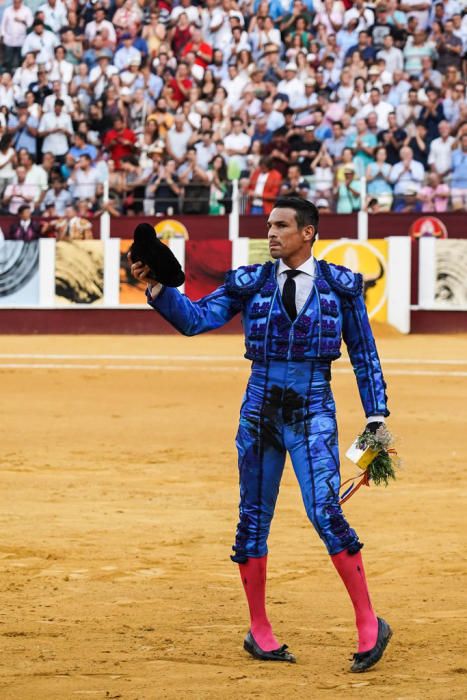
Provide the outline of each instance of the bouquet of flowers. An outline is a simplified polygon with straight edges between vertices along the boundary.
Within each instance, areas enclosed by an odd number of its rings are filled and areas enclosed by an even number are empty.
[[[376,485],[388,485],[390,479],[396,479],[396,469],[401,465],[396,450],[392,447],[394,440],[386,425],[382,422],[375,432],[366,428],[357,438],[346,453],[347,457],[364,471],[363,477],[357,485],[352,484],[341,496],[340,503],[344,503],[349,498],[363,485],[369,486],[371,480]],[[343,486],[350,482],[355,482],[355,477],[344,482]]]

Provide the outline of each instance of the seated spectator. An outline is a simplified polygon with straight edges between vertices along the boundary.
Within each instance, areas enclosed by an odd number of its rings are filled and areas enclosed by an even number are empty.
[[[6,186],[13,182],[15,171],[14,167],[16,162],[16,154],[15,150],[12,146],[12,136],[9,134],[4,134],[0,139],[0,197],[1,197]]]
[[[326,149],[325,145],[322,145],[321,149],[316,157],[310,165],[310,169],[314,177],[315,186],[314,187],[314,195],[319,198],[329,199],[332,195],[333,179],[332,159]]]
[[[417,194],[417,198],[422,204],[421,211],[425,213],[434,212],[441,213],[447,211],[448,203],[450,194],[448,185],[441,182],[441,177],[435,172],[427,174],[426,183]]]
[[[179,200],[182,190],[179,184],[179,179],[176,170],[177,164],[173,158],[168,158],[164,167],[160,172],[152,187],[152,191],[155,201],[155,215],[167,214],[171,215],[179,213]],[[152,194],[147,191],[146,196]]]
[[[227,213],[231,210],[231,202],[227,201],[230,191],[230,186],[227,175],[227,167],[225,159],[220,155],[215,155],[211,162],[207,173],[210,184],[209,215],[221,215]]]
[[[40,229],[38,224],[31,219],[31,207],[25,203],[18,207],[17,215],[18,213],[18,221],[11,225],[5,238],[12,240],[19,240],[28,242],[40,238]]]
[[[459,147],[453,151],[452,158],[452,166],[451,193],[453,210],[467,210],[467,131],[461,135]]]
[[[56,216],[64,216],[66,207],[71,206],[73,201],[72,197],[69,191],[66,189],[64,180],[59,175],[52,175],[51,182],[51,186],[46,193],[40,207],[41,211],[44,212],[49,209],[52,204],[54,208]]]
[[[414,160],[420,162],[426,170],[428,163],[429,145],[426,137],[427,133],[427,129],[424,121],[419,120],[415,124],[415,133],[413,137],[409,139],[407,137],[405,144],[410,147],[413,152]]]
[[[39,120],[28,114],[28,107],[26,101],[22,101],[17,104],[16,116],[13,112],[8,115],[7,132],[13,137],[12,144],[16,152],[22,149],[26,149],[35,159],[37,148],[37,139]]]
[[[444,120],[439,123],[439,137],[431,141],[428,160],[431,170],[435,172],[442,178],[446,177],[452,170],[452,153],[453,145],[455,141],[454,137],[450,135],[451,128],[448,122]]]
[[[53,112],[45,112],[42,117],[38,129],[38,134],[43,140],[42,146],[43,150],[48,151],[54,155],[56,160],[60,163],[64,161],[69,148],[68,140],[72,138],[74,132],[70,116],[63,111],[64,103],[62,99],[56,98]]]
[[[429,143],[439,136],[439,123],[445,119],[443,105],[440,98],[440,92],[435,88],[430,87],[426,90],[427,100],[422,109],[419,116],[420,120],[424,121],[427,128],[427,139]]]
[[[81,155],[87,154],[90,158],[93,163],[97,156],[97,148],[93,145],[86,142],[85,136],[83,132],[78,131],[74,134],[73,141],[74,145],[69,149],[69,153],[72,155],[75,160],[79,159]]]
[[[279,194],[282,180],[280,172],[274,169],[274,165],[271,157],[261,157],[258,168],[252,173],[248,188],[248,192],[250,199],[249,213],[256,215],[269,215]]]
[[[26,168],[22,165],[18,165],[16,168],[15,181],[7,186],[3,194],[2,203],[2,208],[5,213],[13,215],[17,214],[20,206],[27,204],[29,206],[33,206],[34,202],[34,190],[30,185],[26,183]]]
[[[113,128],[106,133],[103,140],[104,147],[109,150],[111,159],[114,161],[116,169],[120,169],[120,164],[121,160],[124,156],[128,156],[133,153],[136,136],[132,130],[125,127],[124,121],[121,115],[117,114],[113,120]]]
[[[280,191],[280,196],[298,196],[307,199],[309,194],[310,188],[306,179],[302,176],[298,165],[292,165],[288,168],[287,179],[282,183]]]
[[[93,168],[89,154],[83,153],[79,158],[75,165],[68,181],[74,201],[85,200],[96,203],[97,191],[100,185],[98,173],[95,168]]]
[[[390,211],[393,198],[393,192],[390,180],[391,166],[387,161],[387,152],[385,146],[380,146],[375,149],[375,162],[370,163],[367,167],[366,174],[368,195],[370,199],[376,199],[379,205],[379,211]]]
[[[400,150],[404,144],[407,138],[407,134],[405,130],[398,127],[395,113],[391,112],[388,116],[388,128],[378,133],[378,141],[383,144],[386,150],[386,162],[392,166],[400,160]]]
[[[406,206],[406,197],[416,196],[422,185],[425,173],[422,163],[413,160],[413,151],[408,147],[403,147],[400,153],[402,161],[392,166],[390,176],[390,180],[394,187],[394,192],[395,196],[394,207],[394,211],[404,211]]]
[[[377,145],[377,137],[368,130],[367,122],[362,118],[356,119],[356,133],[352,134],[347,138],[346,145],[354,151],[354,160],[359,173],[362,174],[366,171],[367,166],[374,160],[374,150]]]
[[[59,38],[54,32],[45,28],[44,22],[40,19],[35,19],[33,23],[32,30],[27,36],[21,48],[21,53],[23,57],[30,53],[34,53],[37,64],[47,64],[52,62],[54,58],[54,48],[59,45]]]
[[[361,200],[360,196],[361,188],[360,181],[356,179],[354,171],[350,168],[344,168],[344,182],[338,186],[337,193],[338,197],[337,204],[337,213],[344,213],[346,214],[359,211],[361,208]]]

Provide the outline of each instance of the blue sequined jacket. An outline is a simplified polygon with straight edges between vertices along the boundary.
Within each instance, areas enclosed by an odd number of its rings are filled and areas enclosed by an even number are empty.
[[[284,309],[276,278],[276,264],[268,262],[263,265],[244,266],[227,273],[224,284],[206,297],[194,302],[174,288],[164,287],[154,301],[148,296],[148,303],[179,331],[185,335],[199,334],[222,326],[238,313],[242,313],[246,350],[245,357],[254,361],[265,362],[269,360],[303,361],[314,359],[333,361],[339,357],[342,338],[346,344],[357,381],[366,416],[380,415],[388,417],[386,386],[362,294],[362,277],[346,268],[316,260],[316,277],[309,298],[293,324]]]

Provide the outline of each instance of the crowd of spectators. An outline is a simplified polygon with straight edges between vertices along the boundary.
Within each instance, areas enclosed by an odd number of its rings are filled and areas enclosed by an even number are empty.
[[[316,202],[321,210],[348,213],[366,207],[370,211],[427,211],[466,210],[467,201],[467,0],[383,0],[376,2],[333,0],[173,0],[14,0],[0,11],[1,52],[0,99],[0,197],[3,214],[42,214],[48,223],[43,230],[53,230],[53,219],[92,218],[107,210],[113,215],[197,213],[229,213],[233,180],[238,180],[245,211],[267,215],[277,195],[299,194]]]

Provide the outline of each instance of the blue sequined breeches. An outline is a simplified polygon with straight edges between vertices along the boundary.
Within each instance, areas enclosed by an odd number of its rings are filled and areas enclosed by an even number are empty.
[[[357,535],[349,526],[338,503],[339,498],[340,476],[337,430],[334,401],[330,385],[330,364],[324,361],[306,361],[302,362],[270,361],[266,363],[254,362],[240,413],[240,422],[236,440],[239,462],[240,496],[240,513],[232,561],[244,562],[251,557],[263,557],[267,552],[267,541],[287,452],[290,456],[299,483],[306,512],[330,554],[335,554],[345,549],[352,553],[361,548]]]

